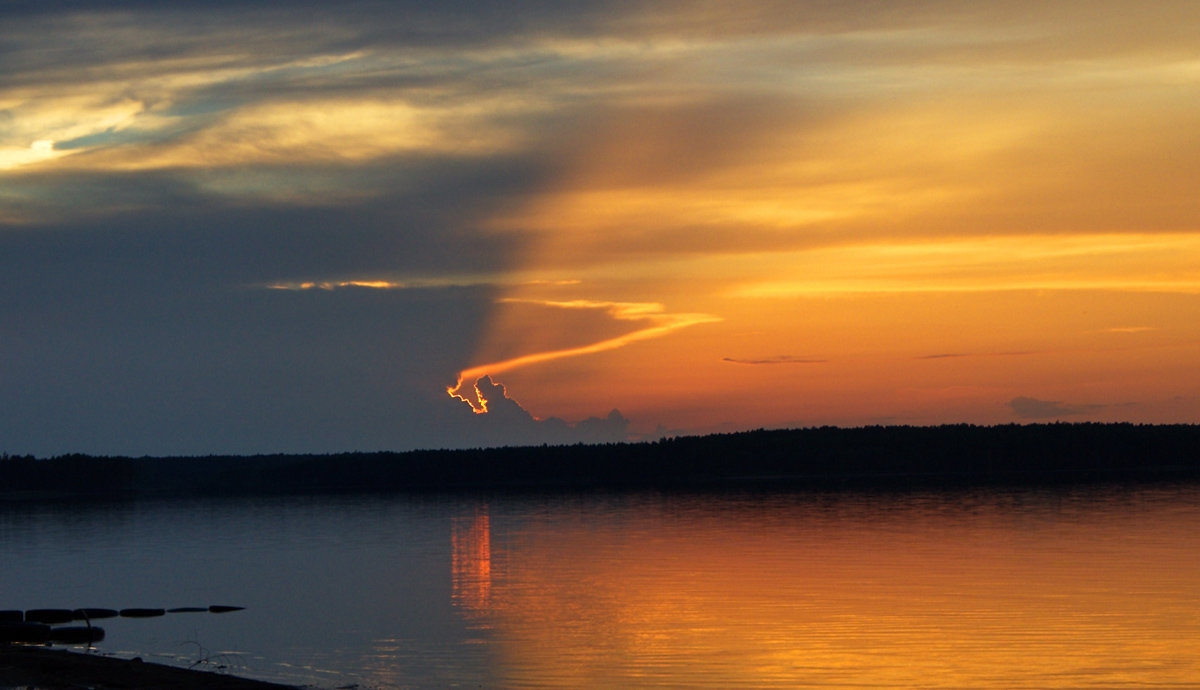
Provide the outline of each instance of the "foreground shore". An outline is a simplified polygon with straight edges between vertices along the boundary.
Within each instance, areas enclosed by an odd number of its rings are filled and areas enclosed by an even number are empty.
[[[294,687],[211,672],[174,667],[135,659],[129,660],[41,647],[18,645],[0,645],[0,686],[24,687],[51,690],[188,690],[295,690]]]

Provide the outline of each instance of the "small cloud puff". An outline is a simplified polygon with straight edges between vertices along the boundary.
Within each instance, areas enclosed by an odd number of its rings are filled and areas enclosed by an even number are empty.
[[[558,417],[537,419],[508,394],[503,384],[493,381],[490,376],[482,376],[474,384],[479,396],[487,404],[487,414],[475,414],[469,403],[462,402],[464,410],[470,414],[468,431],[473,445],[499,446],[538,445],[542,444],[561,445],[579,443],[602,443],[627,441],[629,420],[614,408],[606,417],[591,417],[572,424]]]

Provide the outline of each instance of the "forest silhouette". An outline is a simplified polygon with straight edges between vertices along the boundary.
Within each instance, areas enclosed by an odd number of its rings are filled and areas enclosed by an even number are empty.
[[[931,427],[891,426],[770,430],[671,438],[651,442],[395,452],[359,452],[325,455],[280,455],[129,458],[74,454],[42,459],[26,456],[0,456],[0,499],[109,498],[159,496],[290,494],[372,491],[589,490],[784,488],[788,489],[889,488],[929,488],[984,485],[1059,485],[1200,480],[1200,425],[1049,424],[988,426],[954,425]]]

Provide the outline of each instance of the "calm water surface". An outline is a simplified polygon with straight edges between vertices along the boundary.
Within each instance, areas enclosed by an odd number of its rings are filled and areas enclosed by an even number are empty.
[[[1190,687],[1200,679],[1200,488],[1181,487],[1137,490],[616,496],[493,498],[344,497],[63,505],[0,505],[0,608],[247,606],[231,614],[174,614],[150,620],[105,620],[108,638],[97,651],[323,688],[560,687]]]

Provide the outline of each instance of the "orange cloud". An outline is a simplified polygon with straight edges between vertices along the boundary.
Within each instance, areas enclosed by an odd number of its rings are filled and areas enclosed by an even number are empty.
[[[464,382],[474,381],[479,378],[549,361],[586,355],[617,349],[636,342],[657,338],[689,326],[720,321],[718,317],[707,314],[693,313],[670,314],[663,305],[655,303],[618,302],[587,300],[562,301],[507,298],[498,301],[502,303],[525,303],[560,309],[576,309],[601,310],[614,320],[623,321],[646,322],[646,326],[631,332],[579,346],[541,351],[472,367],[461,371],[454,386],[447,387],[448,394],[467,403],[479,414],[488,412],[487,401],[476,389],[472,392],[463,393]]]

